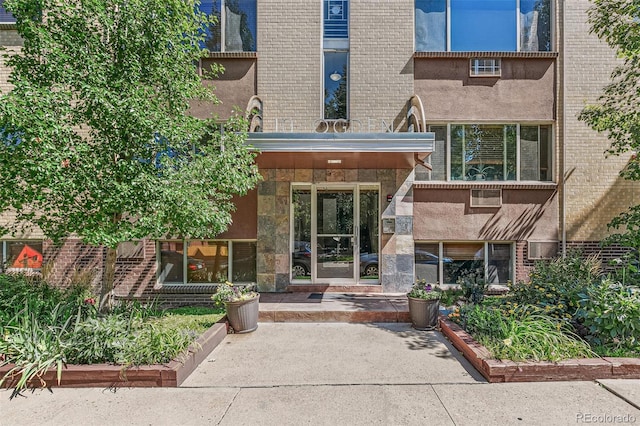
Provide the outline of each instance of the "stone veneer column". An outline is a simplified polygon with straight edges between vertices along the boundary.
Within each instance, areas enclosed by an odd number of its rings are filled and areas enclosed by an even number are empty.
[[[381,284],[384,292],[407,292],[414,282],[415,270],[413,227],[413,192],[414,170],[382,170],[378,172],[381,184],[383,201],[386,201],[386,194],[393,194],[393,199],[382,213],[382,219],[395,219],[395,234],[382,234],[382,243],[380,269]]]
[[[273,243],[273,236],[276,232],[276,220],[275,216],[276,194],[275,169],[264,169],[259,171],[262,175],[263,179],[258,185],[258,198],[257,209],[258,213],[257,236],[257,280],[258,290],[264,292],[271,292],[275,291],[275,246]]]
[[[270,241],[275,247],[275,291],[285,291],[290,282],[290,234],[291,230],[290,219],[290,186],[294,179],[294,169],[278,169],[276,172],[276,179],[275,214],[276,233],[270,236]]]
[[[258,184],[258,208],[257,247],[257,284],[259,290],[265,292],[284,291],[289,283],[289,242],[290,226],[289,222],[290,208],[290,182],[293,181],[294,173],[291,169],[265,169],[260,171],[264,180]]]

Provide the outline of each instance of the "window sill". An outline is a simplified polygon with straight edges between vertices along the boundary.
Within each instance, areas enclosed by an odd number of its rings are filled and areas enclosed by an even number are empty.
[[[208,52],[204,58],[225,59],[257,59],[257,52],[247,52],[241,51],[243,52]]]
[[[515,181],[451,181],[447,182],[443,181],[417,181],[412,185],[416,189],[458,189],[462,190],[471,189],[503,189],[546,190],[553,190],[557,189],[557,184],[553,182]]]
[[[157,291],[163,293],[204,293],[213,294],[216,290],[218,284],[206,283],[199,284],[195,283],[182,284],[176,283],[169,283],[165,284],[159,284],[156,288]]]
[[[415,52],[413,56],[415,59],[419,59],[423,58],[427,59],[432,58],[463,58],[467,59],[480,57],[503,58],[532,59],[545,58],[558,58],[558,52],[515,52],[511,51],[503,52],[478,51],[460,52],[446,52],[440,51],[438,52]]]
[[[218,283],[189,283],[185,284],[175,283],[167,283],[165,284],[159,283],[154,290],[160,293],[170,293],[177,294],[181,293],[198,294],[213,294],[217,289],[220,284]],[[256,283],[250,282],[234,282],[234,285],[250,285]]]

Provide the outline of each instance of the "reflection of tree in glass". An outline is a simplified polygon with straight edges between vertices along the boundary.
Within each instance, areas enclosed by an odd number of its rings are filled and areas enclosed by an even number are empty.
[[[538,51],[551,51],[551,42],[550,35],[551,21],[550,0],[537,0],[533,10],[538,11],[538,20],[537,24],[538,28],[537,34],[538,40]]]
[[[336,199],[337,217],[338,226],[337,233],[344,234],[352,234],[354,229],[353,202],[353,193],[349,191],[350,192],[338,192],[334,194]]]
[[[342,70],[342,77],[337,88],[332,93],[325,89],[325,119],[347,119],[347,67],[345,63]]]
[[[255,51],[255,40],[249,22],[247,14],[239,4],[239,0],[224,0],[226,10],[227,20],[225,27],[226,30],[225,35],[227,40],[225,50],[231,50],[236,51],[241,49],[235,48],[230,48],[230,41],[234,35],[241,39],[242,51]],[[209,34],[205,42],[207,48],[211,51],[221,51],[221,12],[217,6],[219,2],[213,2],[211,14],[209,15],[216,18],[214,23],[210,24],[209,29]],[[236,30],[231,23],[235,18],[239,18],[239,25]]]
[[[360,253],[378,253],[378,191],[360,191]]]
[[[294,213],[294,225],[295,241],[311,242],[311,216],[310,191],[293,191],[292,198]]]

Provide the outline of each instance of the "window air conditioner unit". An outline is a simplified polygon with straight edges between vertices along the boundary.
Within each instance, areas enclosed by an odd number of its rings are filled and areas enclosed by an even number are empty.
[[[551,259],[558,255],[558,241],[528,241],[528,259],[532,260]]]
[[[471,189],[471,200],[470,207],[500,207],[502,204],[502,193],[501,189]]]

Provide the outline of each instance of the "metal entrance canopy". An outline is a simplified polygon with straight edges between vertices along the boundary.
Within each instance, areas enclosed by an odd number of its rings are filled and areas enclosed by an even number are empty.
[[[435,133],[431,132],[355,133],[268,133],[257,132],[248,134],[247,143],[251,145],[262,152],[335,152],[339,153],[356,152],[382,153],[386,152],[397,153],[429,153],[434,151],[435,143]]]

